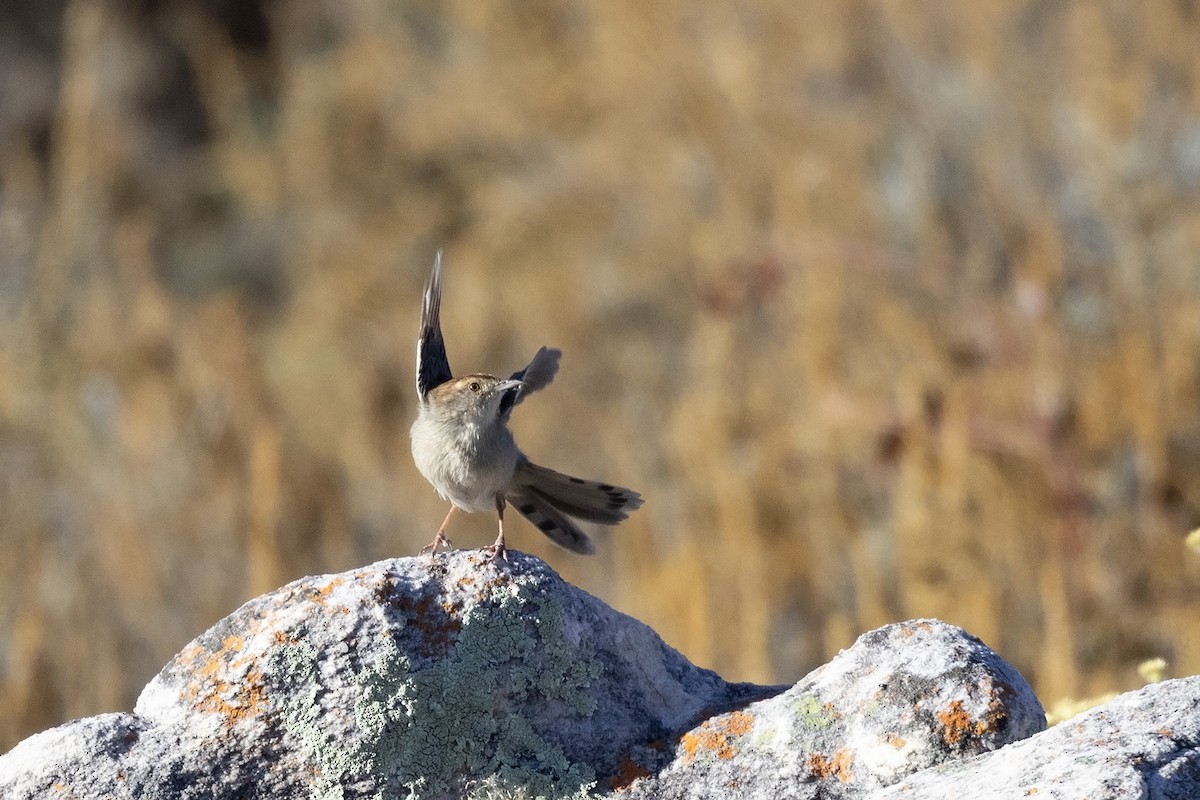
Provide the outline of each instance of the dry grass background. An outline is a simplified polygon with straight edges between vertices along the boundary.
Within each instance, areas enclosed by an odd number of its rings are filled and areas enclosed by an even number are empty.
[[[528,525],[513,524],[513,544],[545,557],[566,576],[653,626],[694,660],[734,679],[791,682],[871,627],[926,614],[967,627],[1016,664],[1046,699],[1134,687],[1141,658],[1165,656],[1169,674],[1200,673],[1200,559],[1182,544],[1200,518],[1200,6],[1195,0],[1120,2],[549,2],[355,0],[29,1],[0,20],[0,746],[71,717],[131,707],[139,688],[185,643],[246,599],[296,577],[413,553],[430,538],[445,509],[411,464],[412,360],[420,288],[437,247],[447,248],[445,323],[454,367],[511,371],[545,342],[567,353],[556,385],[521,408],[515,426],[528,453],[554,467],[639,487],[649,502],[588,561],[554,550]],[[492,540],[491,518],[460,520],[454,540],[478,547]]]

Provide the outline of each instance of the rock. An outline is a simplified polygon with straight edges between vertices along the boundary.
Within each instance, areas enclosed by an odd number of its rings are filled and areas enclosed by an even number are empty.
[[[526,789],[529,796],[566,797],[627,773],[636,755],[656,742],[668,742],[707,716],[777,694],[784,688],[728,683],[712,672],[692,665],[648,628],[566,583],[541,561],[515,552],[500,568],[483,564],[477,551],[460,551],[438,557],[390,560],[350,573],[301,580],[246,604],[182,650],[142,692],[133,715],[117,714],[78,721],[30,738],[0,759],[0,797],[103,797],[261,797],[459,797],[473,790]]]
[[[0,797],[17,798],[548,797],[608,795],[638,798],[876,797],[893,791],[922,797],[926,780],[959,781],[958,794],[973,797],[992,778],[969,772],[989,763],[1016,765],[1044,756],[1043,787],[1058,773],[1068,775],[1079,752],[1090,745],[1095,759],[1122,745],[1123,715],[1150,714],[1115,700],[1107,734],[1077,734],[1071,759],[1058,760],[1032,743],[1067,738],[1063,728],[1028,738],[1045,727],[1041,707],[1023,678],[982,643],[957,628],[929,619],[893,625],[865,634],[850,648],[791,688],[733,684],[692,665],[648,628],[564,582],[542,561],[516,553],[500,568],[482,563],[478,551],[460,551],[436,557],[391,560],[339,575],[306,578],[249,602],[185,648],[144,690],[132,714],[110,714],[80,720],[29,738],[0,759]],[[1156,778],[1163,787],[1195,773],[1195,683],[1178,692],[1174,734],[1132,733],[1125,757],[1147,752],[1153,734],[1159,743]],[[1168,764],[1168,752],[1182,752],[1188,741],[1193,753]]]
[[[1045,715],[1031,688],[1020,674],[977,639],[952,626],[932,619],[890,625],[859,637],[856,643],[781,695],[705,721],[682,736],[667,766],[653,778],[633,787],[632,797],[659,798],[781,797],[796,798],[858,798],[927,767],[993,750],[1045,729]]]
[[[1059,800],[1122,800],[1141,797],[1150,800],[1193,800],[1200,797],[1200,675],[1146,686],[1075,717],[1047,731],[979,759],[949,764],[917,774],[873,796],[872,800],[898,800],[906,798],[958,800],[965,798],[1053,798]]]

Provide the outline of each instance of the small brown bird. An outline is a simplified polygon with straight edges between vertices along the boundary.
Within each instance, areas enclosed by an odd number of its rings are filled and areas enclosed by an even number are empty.
[[[419,471],[451,506],[434,539],[421,553],[433,553],[452,544],[444,533],[457,510],[472,512],[495,510],[499,518],[498,536],[489,550],[489,561],[506,558],[504,512],[508,503],[559,546],[584,555],[595,551],[590,539],[571,518],[614,526],[644,502],[636,491],[610,484],[573,477],[533,464],[519,449],[507,424],[513,409],[528,394],[549,385],[557,372],[561,351],[542,347],[525,368],[504,379],[481,373],[452,377],[440,325],[441,281],[441,256],[439,252],[423,296],[421,327],[418,341],[416,379],[419,402],[418,416],[411,429],[412,454]]]

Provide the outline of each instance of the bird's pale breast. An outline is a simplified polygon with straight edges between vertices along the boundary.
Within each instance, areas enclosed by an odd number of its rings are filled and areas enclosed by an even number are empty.
[[[485,441],[482,427],[457,420],[447,421],[422,412],[413,425],[411,431],[412,451],[417,468],[442,496],[467,512],[495,510],[495,496],[510,486],[520,452],[506,426],[488,426],[492,441]]]

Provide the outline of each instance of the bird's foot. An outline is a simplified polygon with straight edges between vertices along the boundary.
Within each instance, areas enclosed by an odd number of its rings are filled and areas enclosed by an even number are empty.
[[[434,540],[428,545],[421,549],[420,554],[425,555],[429,555],[436,554],[440,547],[448,550],[453,549],[453,543],[439,530]]]
[[[499,542],[490,546],[483,548],[482,552],[487,555],[486,563],[493,564],[500,560],[507,562],[507,549],[504,544]]]

